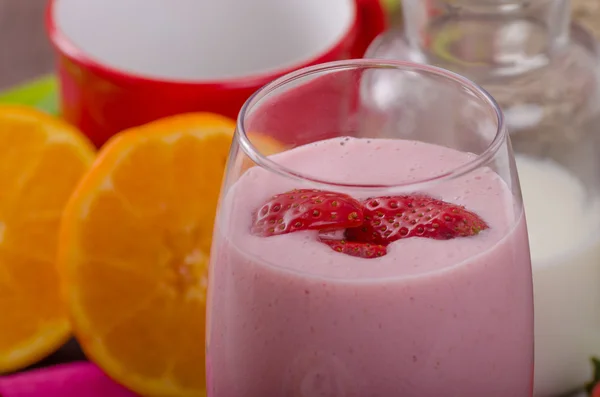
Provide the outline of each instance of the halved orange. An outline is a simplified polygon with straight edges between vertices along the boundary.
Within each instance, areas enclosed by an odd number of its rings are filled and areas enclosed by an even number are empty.
[[[61,296],[56,256],[60,218],[64,207],[73,190],[94,159],[94,148],[77,129],[53,117],[30,108],[15,106],[0,106],[0,373],[13,371],[36,362],[62,345],[70,335],[67,311]]]
[[[207,268],[219,190],[235,126],[233,120],[207,113],[195,113],[170,117],[123,132],[105,145],[93,167],[76,190],[65,211],[60,240],[59,258],[64,271],[66,289],[74,331],[84,350],[109,376],[138,393],[147,396],[205,396],[204,340]]]

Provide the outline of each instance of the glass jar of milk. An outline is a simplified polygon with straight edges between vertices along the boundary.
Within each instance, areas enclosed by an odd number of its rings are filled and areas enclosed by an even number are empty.
[[[590,355],[600,355],[600,103],[598,52],[595,41],[587,32],[570,22],[569,0],[403,0],[404,28],[387,32],[372,43],[365,57],[407,60],[436,65],[461,74],[480,84],[494,96],[504,111],[517,159],[528,221],[534,272],[536,344],[535,397],[559,396],[581,388],[591,376]],[[393,101],[401,90],[411,89],[405,82],[384,77],[368,82],[369,88],[362,91],[363,99],[375,108],[387,101]],[[420,101],[435,96],[436,92],[422,92]],[[439,113],[431,116],[436,118],[453,116]]]

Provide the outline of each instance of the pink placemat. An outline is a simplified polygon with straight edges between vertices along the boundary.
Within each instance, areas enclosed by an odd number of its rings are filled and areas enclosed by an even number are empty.
[[[137,395],[127,390],[110,379],[95,365],[86,362],[61,365],[0,377],[0,397],[138,397]]]

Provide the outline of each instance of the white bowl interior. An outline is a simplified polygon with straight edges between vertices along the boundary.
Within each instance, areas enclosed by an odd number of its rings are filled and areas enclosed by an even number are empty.
[[[297,65],[323,53],[343,39],[352,25],[356,14],[355,0],[57,0],[52,14],[56,27],[71,43],[87,56],[101,63],[123,71],[154,78],[191,81],[225,79],[255,75]]]

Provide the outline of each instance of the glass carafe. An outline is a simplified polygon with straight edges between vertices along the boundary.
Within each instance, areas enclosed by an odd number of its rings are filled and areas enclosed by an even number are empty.
[[[596,39],[600,38],[600,17],[600,2],[596,0],[573,0],[572,5],[572,11],[574,20],[590,31],[594,35]]]
[[[492,94],[503,109],[516,153],[529,227],[534,272],[536,344],[535,395],[540,397],[557,396],[579,389],[591,376],[590,356],[600,354],[600,237],[599,233],[600,139],[598,65],[596,42],[586,31],[571,23],[570,5],[568,0],[403,0],[404,28],[389,31],[372,43],[365,57],[414,61],[443,67],[472,79]],[[403,81],[381,76],[363,87],[362,96],[374,108],[389,106],[389,101],[396,101]],[[423,102],[435,97],[436,93],[432,90],[418,94]],[[431,116],[438,119],[453,116],[439,112]]]

